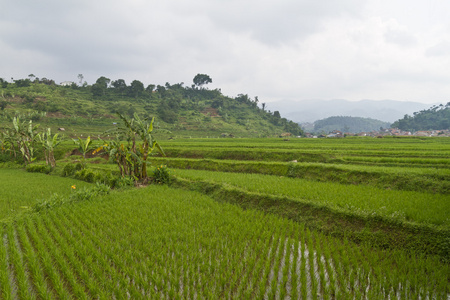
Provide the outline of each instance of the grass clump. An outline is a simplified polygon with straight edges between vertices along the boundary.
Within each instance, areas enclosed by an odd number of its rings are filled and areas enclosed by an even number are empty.
[[[38,212],[60,206],[76,202],[86,201],[90,201],[100,196],[107,195],[110,191],[110,187],[104,184],[96,183],[96,185],[89,187],[85,187],[77,189],[75,185],[71,185],[72,191],[68,196],[61,195],[56,193],[52,194],[49,198],[43,199],[38,202],[32,206],[31,210],[34,212]]]
[[[80,163],[73,164],[70,163],[65,165],[62,171],[62,174],[60,174],[64,177],[71,176],[75,174],[75,172],[79,171],[83,169],[83,165],[84,164]]]

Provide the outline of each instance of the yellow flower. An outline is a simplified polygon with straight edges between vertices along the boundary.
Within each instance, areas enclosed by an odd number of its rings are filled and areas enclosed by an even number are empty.
[[[76,189],[76,186],[74,185],[71,186],[72,189]]]

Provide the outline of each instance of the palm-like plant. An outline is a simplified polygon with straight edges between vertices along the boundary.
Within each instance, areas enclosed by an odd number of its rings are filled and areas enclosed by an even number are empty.
[[[56,161],[54,157],[54,149],[60,144],[62,140],[59,138],[58,133],[52,135],[51,130],[49,127],[46,132],[42,132],[44,133],[38,135],[39,142],[40,142],[44,150],[44,154],[46,161],[47,165],[50,165],[53,169],[56,165]]]
[[[140,165],[141,165],[139,178],[142,179],[147,177],[147,162],[148,156],[152,153],[155,148],[164,155],[164,152],[152,135],[153,129],[154,118],[153,117],[149,123],[147,120],[141,120],[137,114],[135,114],[132,124],[134,124],[134,129],[135,135],[138,135],[140,137],[141,143],[138,148],[134,151],[141,159]],[[123,119],[126,119],[122,116],[119,116]]]
[[[23,157],[26,164],[30,163],[35,160],[34,153],[34,142],[36,141],[37,135],[36,130],[37,132],[38,125],[33,125],[31,120],[28,122],[25,121],[23,122],[20,121],[19,117],[13,117],[13,125],[12,129],[9,133],[9,141],[16,143],[19,150]]]
[[[129,174],[128,169],[128,165],[126,159],[126,154],[128,151],[127,146],[121,142],[119,138],[108,141],[103,141],[103,145],[93,151],[95,153],[103,150],[107,152],[111,160],[113,160],[118,166],[122,177]]]
[[[12,157],[16,158],[17,156],[16,147],[15,149],[16,140],[15,136],[14,131],[10,130],[5,130],[7,131],[2,132],[2,153],[6,151],[12,152],[11,153],[11,157]]]
[[[81,152],[83,159],[83,166],[87,165],[86,164],[86,155],[92,148],[91,143],[92,145],[92,141],[90,137],[89,135],[84,142],[79,136],[78,139],[73,139],[73,142],[78,146],[78,150]]]
[[[134,178],[140,181],[147,181],[148,177],[147,170],[148,158],[154,149],[156,149],[164,155],[163,151],[152,135],[154,118],[152,118],[150,122],[146,119],[142,120],[136,113],[130,121],[118,112],[118,115],[123,122],[123,126],[120,126],[116,131],[116,139],[108,142],[104,142],[104,145],[97,149],[96,151],[103,149],[108,152],[109,156],[118,164],[122,176],[126,175]],[[127,142],[122,142],[123,139]]]

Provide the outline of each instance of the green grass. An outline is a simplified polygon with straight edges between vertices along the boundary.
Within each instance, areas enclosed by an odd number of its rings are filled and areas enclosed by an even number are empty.
[[[0,220],[17,214],[18,213],[28,210],[28,208],[40,200],[49,198],[52,194],[57,193],[61,195],[67,195],[72,192],[71,186],[74,185],[78,188],[90,186],[91,184],[70,178],[64,178],[55,176],[51,176],[39,173],[29,173],[19,169],[10,169],[0,168]]]
[[[387,138],[382,140],[371,138],[319,139],[298,139],[294,138],[288,141],[280,139],[202,139],[160,141],[165,149],[168,156],[174,157],[243,160],[259,160],[283,162],[295,160],[302,162],[317,162],[333,164],[364,165],[410,168],[430,167],[448,171],[450,167],[450,144],[447,138],[442,138],[421,140],[412,138],[399,139]]]
[[[382,251],[312,232],[295,222],[255,210],[244,210],[234,205],[214,201],[210,198],[195,192],[172,189],[165,186],[152,186],[112,194],[97,199],[54,208],[42,213],[23,218],[0,229],[4,241],[0,245],[0,280],[2,297],[73,298],[130,298],[187,299],[202,298],[215,299],[276,298],[280,297],[382,299],[395,296],[401,299],[415,299],[427,295],[431,298],[445,298],[448,293],[449,266],[432,256],[425,258],[417,254],[400,251]]]
[[[448,169],[443,170],[431,168],[408,168],[350,165],[318,163],[311,163],[307,162],[299,163],[277,162],[260,160],[256,161],[223,160],[213,159],[171,158],[164,158],[156,157],[149,160],[154,164],[164,164],[172,168],[187,169],[192,169],[241,173],[254,173],[302,178],[319,181],[331,181],[346,184],[351,184],[370,185],[381,188],[388,189],[419,191],[445,194],[450,192],[450,183]]]
[[[418,223],[441,225],[450,228],[450,195],[434,194],[406,191],[385,190],[369,186],[346,185],[330,182],[318,182],[307,180],[268,175],[229,173],[178,169],[174,171],[177,176],[194,180],[210,181],[237,187],[253,192],[286,197],[304,202],[309,202],[356,215],[369,216],[378,216],[389,219]]]

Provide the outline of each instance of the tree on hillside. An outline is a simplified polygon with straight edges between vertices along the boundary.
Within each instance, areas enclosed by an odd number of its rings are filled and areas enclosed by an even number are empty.
[[[150,94],[153,92],[156,86],[153,84],[149,84],[146,89],[146,93],[147,92]]]
[[[262,103],[261,105],[262,107],[262,111],[265,111],[266,105],[266,103]]]
[[[284,126],[284,130],[287,132],[289,132],[296,136],[300,136],[304,135],[304,133],[299,124],[292,121],[286,121]]]
[[[31,85],[31,80],[29,79],[17,79],[19,80],[15,80],[14,83],[15,83],[17,87],[27,87]]]
[[[130,95],[136,98],[140,96],[141,96],[145,89],[144,90],[144,86],[142,82],[137,80],[135,80],[131,82],[130,89],[129,88]]]
[[[157,91],[159,96],[162,97],[164,97],[166,92],[166,88],[164,86],[158,85],[157,84],[156,91]]]
[[[253,106],[256,107],[257,107],[258,103],[259,103],[259,99],[258,96],[255,96],[253,103]]]
[[[250,98],[247,94],[238,94],[236,98],[234,99],[237,101],[241,103],[247,104],[251,104],[252,102]]]
[[[40,79],[39,83],[42,83],[48,85],[55,85],[55,81],[51,79],[46,79],[48,78],[44,77]]]
[[[80,85],[81,87],[84,78],[83,74],[78,74],[78,76],[77,76],[79,80]]]
[[[91,90],[94,96],[101,96],[106,94],[106,91],[111,81],[110,79],[103,76],[99,77],[96,82],[94,85],[93,84]]]
[[[114,89],[122,95],[126,91],[127,87],[125,80],[121,79],[117,79],[119,80],[113,81],[111,85],[112,85]]]
[[[205,84],[212,83],[212,79],[208,75],[204,74],[197,74],[194,78],[193,80],[194,84],[198,87],[200,87]]]
[[[125,80],[123,79],[119,79],[115,81],[113,81],[111,85],[115,88],[119,90],[123,90],[126,89],[127,86]]]
[[[6,88],[8,86],[8,82],[2,78],[0,78],[0,87],[2,88]]]
[[[278,119],[282,118],[281,117],[280,112],[278,111],[274,111],[273,116]]]

